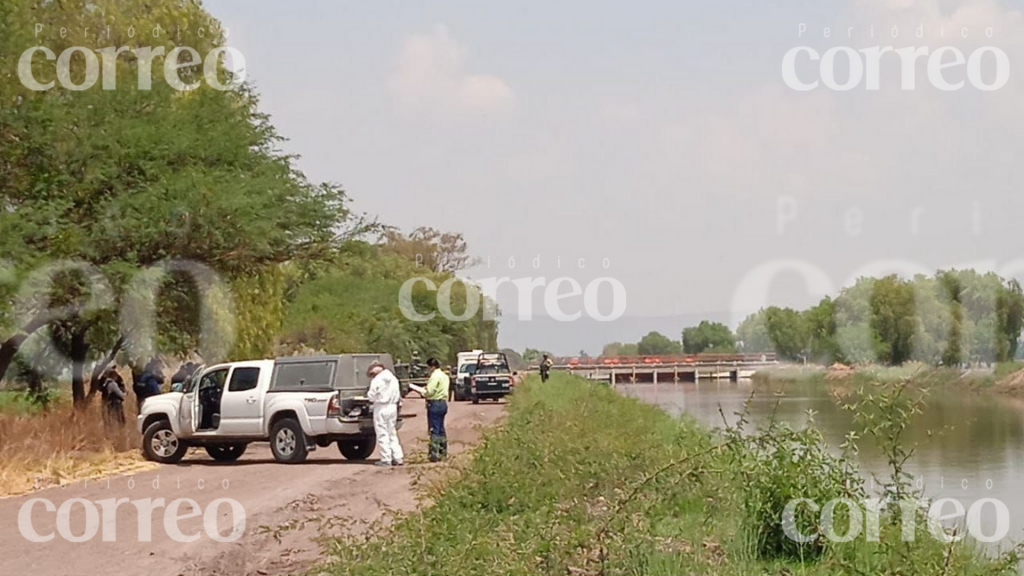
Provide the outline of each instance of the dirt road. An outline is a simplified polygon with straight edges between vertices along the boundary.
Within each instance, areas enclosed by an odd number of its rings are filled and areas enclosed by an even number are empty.
[[[275,463],[266,444],[255,444],[237,463],[217,464],[202,451],[194,450],[181,464],[164,466],[154,471],[44,490],[22,497],[0,500],[0,574],[76,575],[181,575],[226,576],[291,574],[309,567],[318,557],[318,545],[312,540],[320,533],[316,519],[324,517],[335,530],[339,522],[371,522],[382,517],[388,509],[412,510],[417,504],[414,480],[429,464],[413,465],[398,469],[377,469],[371,464],[344,461],[334,446],[311,453],[308,463],[290,466]],[[480,427],[494,423],[504,413],[504,405],[452,403],[446,423],[452,452],[458,453],[479,439]],[[426,423],[422,401],[408,401],[404,412],[416,414],[401,430],[403,445],[413,458],[425,449]],[[219,537],[229,537],[243,515],[245,524],[241,537],[232,542],[218,542],[209,535],[215,524]],[[30,542],[18,527],[20,513],[38,536],[53,538],[45,542]],[[89,534],[88,508],[95,508],[95,535],[85,542],[69,541]],[[245,514],[234,514],[230,502],[211,506],[218,498],[238,501]],[[198,504],[199,511],[184,502],[175,511],[171,502],[188,498]],[[38,497],[53,503],[37,502],[29,509],[25,504]],[[60,522],[62,504],[69,515],[68,521]],[[149,542],[139,532],[150,531]],[[115,499],[125,501],[113,508]],[[105,506],[114,510],[104,515]],[[155,499],[164,499],[162,508]]]

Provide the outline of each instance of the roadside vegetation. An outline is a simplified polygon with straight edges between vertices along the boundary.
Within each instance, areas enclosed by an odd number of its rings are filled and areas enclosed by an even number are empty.
[[[38,489],[79,480],[156,467],[153,463],[144,461],[139,452],[140,438],[133,426],[113,427],[105,425],[98,403],[83,409],[74,408],[69,395],[55,395],[46,406],[41,406],[22,392],[0,392],[0,496],[23,494]],[[126,406],[130,422],[134,422],[134,409]]]
[[[16,487],[40,474],[48,482],[88,474],[104,459],[114,471],[138,444],[131,430],[105,430],[99,414],[100,387],[106,367],[117,364],[129,390],[153,357],[163,361],[165,378],[185,359],[205,363],[307,352],[388,352],[408,362],[412,354],[450,358],[456,350],[496,347],[497,323],[480,310],[466,322],[449,321],[439,314],[424,322],[412,322],[398,311],[399,287],[409,278],[423,276],[440,285],[473,262],[462,235],[423,227],[407,233],[350,210],[350,194],[333,182],[312,182],[299,170],[297,158],[283,151],[285,139],[260,108],[258,95],[251,84],[222,92],[203,80],[203,66],[178,66],[181,81],[198,87],[184,93],[165,81],[162,57],[156,57],[149,89],[138,88],[140,62],[129,51],[115,60],[116,89],[30,91],[13,75],[0,85],[0,392],[0,476]],[[25,49],[42,45],[58,54],[75,45],[89,49],[191,47],[204,56],[225,43],[223,27],[199,3],[176,0],[71,0],[66,2],[0,1],[0,66],[13,74]],[[412,289],[412,302],[421,315],[438,311],[437,292],[418,282]],[[32,61],[34,77],[45,83],[55,78],[54,62],[37,55]],[[457,281],[453,287],[454,314],[464,312],[468,287]],[[70,60],[70,79],[78,85],[85,77],[86,61],[76,56]],[[216,71],[222,85],[234,77],[223,61]]]
[[[864,537],[839,545],[823,539],[800,545],[784,536],[780,522],[782,507],[792,498],[811,498],[824,503],[836,497],[862,498],[864,487],[846,455],[855,447],[841,446],[842,456],[826,447],[815,429],[793,430],[780,424],[764,430],[747,430],[744,422],[722,433],[711,432],[686,419],[676,420],[654,406],[620,396],[611,389],[557,372],[546,386],[533,377],[512,396],[506,426],[489,432],[460,477],[427,494],[433,504],[394,522],[327,544],[327,563],[317,572],[332,575],[448,574],[530,574],[613,575],[618,574],[747,576],[751,574],[824,576],[855,574],[916,576],[1015,574],[1015,555],[989,560],[968,544],[944,545],[926,535],[922,517],[917,519],[919,534],[915,542],[902,543],[895,517],[884,513],[879,543],[868,543]],[[874,416],[860,420],[870,435],[899,457],[899,411],[913,408],[903,394],[876,395],[860,412]],[[797,526],[807,535],[822,529],[817,515],[797,514]],[[893,471],[893,484],[906,487],[899,465]],[[847,520],[838,517],[836,531],[843,534]]]

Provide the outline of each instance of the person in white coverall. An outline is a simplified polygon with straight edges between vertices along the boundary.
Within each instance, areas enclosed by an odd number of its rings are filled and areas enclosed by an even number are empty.
[[[368,367],[367,374],[372,380],[367,395],[372,404],[374,425],[380,457],[377,466],[387,467],[404,465],[404,454],[397,433],[398,406],[401,399],[400,386],[397,377],[379,362],[374,362]]]

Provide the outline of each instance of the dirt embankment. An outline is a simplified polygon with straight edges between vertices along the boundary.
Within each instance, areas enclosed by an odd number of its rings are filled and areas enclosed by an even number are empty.
[[[437,465],[415,464],[399,469],[377,469],[371,464],[345,461],[334,447],[316,450],[306,464],[290,466],[274,462],[266,445],[255,444],[237,463],[219,464],[196,450],[180,464],[109,480],[81,482],[0,501],[0,574],[90,575],[119,574],[230,576],[293,574],[310,567],[319,556],[318,536],[359,528],[386,516],[390,510],[409,511],[418,505],[417,482],[425,472],[441,472]],[[504,414],[504,405],[452,403],[446,423],[452,452],[455,456],[480,439],[481,428],[495,423]],[[411,400],[404,411],[418,415],[407,421],[401,436],[411,462],[421,461],[427,432],[422,401]],[[230,505],[210,506],[217,499],[233,499],[244,509],[245,527],[241,537],[234,542],[220,543],[211,538],[204,522],[214,525],[221,536],[228,536],[235,526]],[[190,504],[180,504],[177,526],[185,537],[199,536],[192,542],[179,542],[166,530],[167,506],[177,499],[192,499],[204,514],[189,516]],[[19,517],[28,501],[38,498],[48,500],[53,506],[38,501],[26,516],[37,535],[54,537],[46,542],[30,542],[19,528]],[[88,533],[86,506],[81,502],[66,504],[73,499],[89,500],[99,513],[97,533],[83,543],[68,540]],[[103,521],[103,500],[124,500],[110,516],[116,522],[108,526]],[[164,509],[154,503],[148,522],[139,501],[164,499]],[[139,526],[150,529],[151,541],[140,541]],[[63,504],[71,515],[66,523],[57,521]],[[103,541],[107,529],[113,541]]]
[[[1002,378],[997,380],[992,389],[997,392],[1014,396],[1024,396],[1024,370],[1019,370],[1009,374]]]

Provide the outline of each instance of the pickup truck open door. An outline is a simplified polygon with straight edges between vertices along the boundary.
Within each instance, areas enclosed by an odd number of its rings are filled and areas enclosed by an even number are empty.
[[[193,377],[186,384],[181,400],[178,412],[179,416],[179,422],[182,432],[182,437],[190,437],[194,435],[196,431],[199,418],[199,407],[198,396],[199,382],[203,367],[199,367]]]

